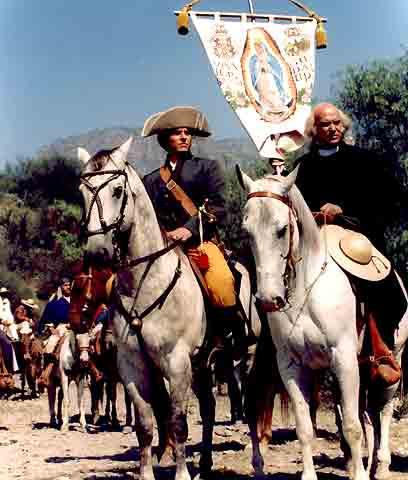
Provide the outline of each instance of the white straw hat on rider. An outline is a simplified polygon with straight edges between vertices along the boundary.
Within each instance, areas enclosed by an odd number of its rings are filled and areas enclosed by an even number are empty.
[[[5,287],[1,287],[0,290],[0,294],[4,294],[9,293],[9,292],[8,288]]]
[[[301,148],[304,144],[304,136],[296,131],[292,131],[281,134],[275,136],[275,144],[274,151],[268,154],[271,160],[270,163],[273,165],[279,165],[283,163],[288,155],[295,152]]]
[[[29,298],[31,299],[22,299],[20,303],[25,306],[35,310],[39,308],[37,304],[35,303],[33,299]]]
[[[379,281],[387,277],[391,270],[391,262],[373,246],[369,239],[360,233],[345,229],[336,225],[326,225],[322,227],[322,234],[326,235],[328,251],[333,259],[346,271],[359,278],[371,281]]]
[[[148,118],[145,122],[141,135],[143,137],[147,137],[152,135],[159,134],[165,131],[184,127],[190,129],[195,136],[207,137],[211,135],[209,128],[208,122],[204,114],[192,106],[176,106],[165,111],[156,113]]]

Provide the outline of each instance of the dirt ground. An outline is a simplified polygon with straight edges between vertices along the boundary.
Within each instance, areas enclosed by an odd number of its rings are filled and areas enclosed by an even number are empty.
[[[37,399],[21,401],[17,395],[8,400],[0,400],[0,480],[61,480],[138,479],[138,452],[135,434],[92,427],[88,432],[80,432],[76,417],[75,386],[71,385],[73,422],[68,433],[49,428],[47,423],[49,419],[46,394]],[[246,480],[254,477],[250,463],[251,451],[247,425],[229,425],[229,402],[226,396],[217,396],[217,419],[214,437],[214,480]],[[265,457],[266,479],[287,480],[300,478],[301,462],[300,448],[295,434],[292,415],[290,425],[282,425],[278,407],[274,419],[274,437]],[[319,480],[338,480],[348,478],[342,466],[342,460],[332,412],[322,409],[318,414],[319,435],[314,444],[314,458]],[[392,480],[408,479],[408,421],[393,421],[391,430],[392,464]],[[201,428],[196,401],[193,396],[189,403],[189,429],[188,452],[189,469],[193,476],[197,473]],[[169,480],[174,478],[174,468],[156,468],[157,480]],[[124,422],[124,404],[121,391],[118,399],[120,420]],[[86,402],[89,408],[89,391]]]

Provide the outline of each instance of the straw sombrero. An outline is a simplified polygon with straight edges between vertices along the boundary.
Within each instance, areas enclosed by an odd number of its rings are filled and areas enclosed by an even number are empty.
[[[391,271],[391,264],[389,260],[377,250],[367,238],[360,233],[345,229],[336,225],[326,225],[322,227],[322,234],[326,235],[328,251],[337,264],[346,271],[359,278],[371,281],[379,281],[385,278]]]
[[[142,130],[141,136],[146,137],[164,132],[165,131],[184,127],[191,129],[194,135],[203,137],[207,137],[211,135],[209,128],[208,122],[204,114],[202,113],[194,107],[188,106],[177,106],[162,112],[159,112],[149,117],[146,121]]]
[[[37,304],[35,303],[33,299],[29,298],[31,299],[25,299],[21,300],[21,304],[28,307],[32,309],[37,309],[39,308]]]

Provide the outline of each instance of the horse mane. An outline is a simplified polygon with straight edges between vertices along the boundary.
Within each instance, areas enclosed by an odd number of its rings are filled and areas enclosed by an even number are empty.
[[[118,146],[111,149],[103,149],[94,154],[89,160],[86,165],[87,170],[88,168],[94,171],[99,171],[103,169],[110,160],[112,160],[112,154],[120,147]]]
[[[291,188],[288,194],[290,200],[296,213],[299,230],[303,243],[309,245],[312,249],[320,247],[320,237],[319,230],[312,213],[306,203],[301,193],[295,184]],[[273,181],[279,183],[285,188],[285,181],[286,177],[272,174],[265,174],[261,180]]]
[[[300,191],[294,183],[289,192],[289,197],[297,216],[297,220],[299,228],[299,232],[304,244],[309,245],[309,248],[318,248],[321,243],[319,229],[311,211],[305,201]]]

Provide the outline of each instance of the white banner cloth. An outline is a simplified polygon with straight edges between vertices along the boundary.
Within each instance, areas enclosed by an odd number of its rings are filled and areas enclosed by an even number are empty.
[[[315,32],[317,24],[315,20],[299,23],[249,22],[244,14],[241,21],[223,21],[217,13],[212,17],[198,16],[192,11],[191,17],[203,44],[221,89],[226,99],[239,118],[261,155],[270,158],[282,158],[280,150],[276,150],[278,138],[288,136],[298,143],[303,133],[306,119],[310,113],[315,74]]]

